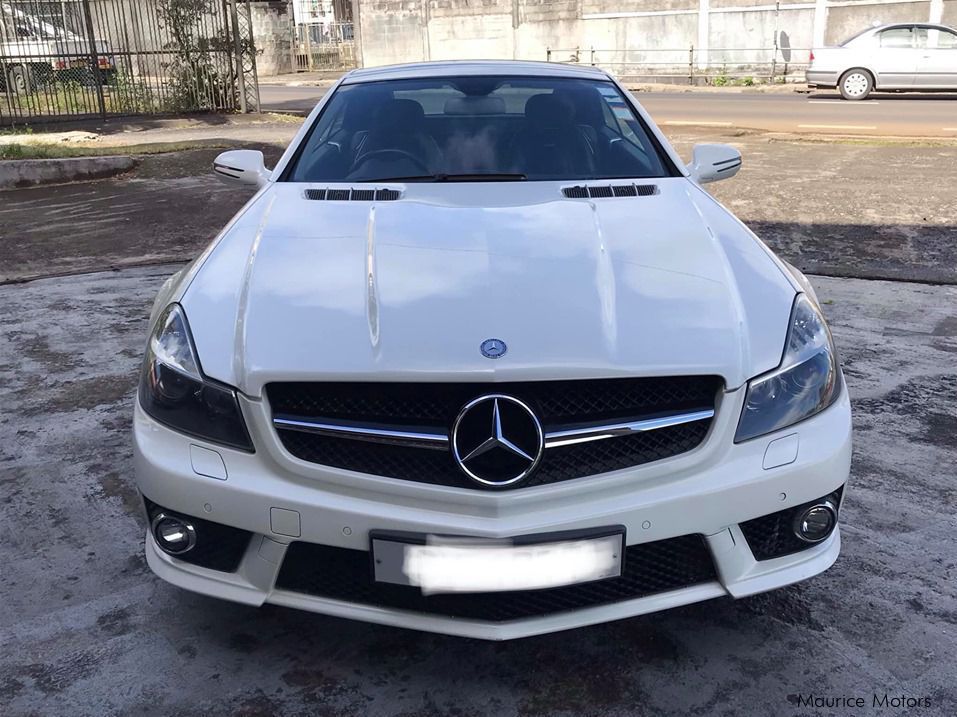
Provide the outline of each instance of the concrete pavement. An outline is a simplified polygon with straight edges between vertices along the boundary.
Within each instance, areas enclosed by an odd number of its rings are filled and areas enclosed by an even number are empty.
[[[113,176],[131,170],[135,165],[135,159],[127,156],[107,156],[105,157],[91,157],[37,160],[16,160],[0,162],[0,190],[10,189],[54,182],[61,183],[99,179]]]

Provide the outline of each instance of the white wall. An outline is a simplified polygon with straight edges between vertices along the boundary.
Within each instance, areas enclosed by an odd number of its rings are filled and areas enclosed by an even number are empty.
[[[807,62],[807,49],[824,41],[837,42],[877,21],[941,21],[957,24],[957,0],[784,0],[778,4],[767,0],[563,0],[357,0],[363,63],[368,66],[423,60],[455,59],[546,59],[550,48],[553,60],[567,60],[577,49],[580,62],[595,62],[621,74],[637,68],[672,66],[676,72],[689,64],[688,51],[694,45],[697,61],[733,65],[763,62]],[[773,50],[776,46],[793,48],[790,58]]]

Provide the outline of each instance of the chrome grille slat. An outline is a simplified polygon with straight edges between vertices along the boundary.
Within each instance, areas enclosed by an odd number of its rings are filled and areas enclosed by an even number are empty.
[[[278,415],[273,418],[273,423],[276,428],[369,442],[444,450],[448,448],[449,439],[448,434],[417,431],[390,429],[381,427],[354,425],[311,419],[305,419],[283,415]]]
[[[273,417],[273,425],[278,429],[286,429],[353,440],[446,450],[450,439],[448,433],[404,430],[282,415]],[[624,422],[604,423],[545,432],[545,448],[552,448],[630,435],[637,432],[651,431],[713,418],[714,409],[698,411]]]
[[[627,436],[635,433],[658,430],[684,424],[711,419],[714,415],[714,409],[704,410],[625,422],[578,427],[564,430],[545,432],[545,449]]]

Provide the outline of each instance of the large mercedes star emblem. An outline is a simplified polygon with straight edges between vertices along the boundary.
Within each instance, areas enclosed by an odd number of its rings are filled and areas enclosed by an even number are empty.
[[[502,486],[520,481],[533,471],[541,459],[545,447],[542,426],[534,413],[525,403],[506,395],[493,394],[476,398],[464,406],[455,421],[452,432],[452,452],[459,466],[470,478],[485,485]]]

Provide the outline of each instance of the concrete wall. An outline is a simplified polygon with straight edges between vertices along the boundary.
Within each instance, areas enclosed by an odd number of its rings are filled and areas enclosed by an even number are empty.
[[[804,63],[811,46],[838,42],[876,22],[915,21],[944,21],[957,26],[957,0],[781,0],[778,4],[770,0],[357,0],[363,63],[370,66],[412,61],[467,58],[548,59],[565,61],[577,57],[580,62],[593,62],[623,74],[637,67],[676,71],[690,64],[689,50],[694,45],[696,65],[726,65],[730,68],[756,63]]]
[[[828,20],[825,41],[830,44],[840,42],[875,22],[881,23],[915,21],[928,22],[931,2],[912,2],[908,3],[889,3],[880,5],[858,4],[828,9]]]
[[[427,14],[427,0],[360,0],[358,8],[359,36],[362,48],[363,64],[367,66],[383,65],[411,61],[405,57],[420,60],[431,55],[428,49]],[[370,53],[366,57],[366,47]]]
[[[250,3],[254,42],[257,52],[257,71],[260,76],[266,76],[292,72],[293,33],[294,19],[291,0],[254,0]]]
[[[957,0],[945,0],[941,3],[942,7],[942,22],[951,26],[952,27],[957,27]]]

